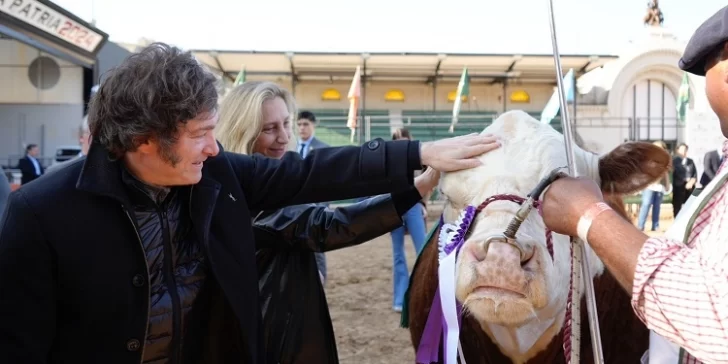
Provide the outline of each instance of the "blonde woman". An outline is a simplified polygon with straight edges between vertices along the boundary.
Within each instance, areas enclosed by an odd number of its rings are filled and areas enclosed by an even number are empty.
[[[401,217],[438,183],[438,172],[425,172],[416,178],[415,187],[397,194],[374,197],[346,207],[331,209],[315,204],[292,206],[272,211],[254,212],[253,222],[256,244],[256,255],[263,320],[263,327],[266,363],[339,363],[333,330],[324,293],[313,252],[329,251],[362,243],[387,233],[402,225]],[[295,101],[288,91],[270,82],[246,82],[232,90],[222,102],[217,130],[218,139],[226,150],[246,154],[259,153],[272,158],[281,158],[295,147],[292,126],[296,113]],[[312,150],[305,160],[317,159],[317,152]],[[498,146],[494,141],[491,150]]]
[[[657,231],[659,228],[660,212],[664,194],[672,194],[672,184],[670,181],[668,172],[660,180],[646,188],[642,193],[642,200],[638,220],[638,228],[644,231],[647,215],[652,206],[652,224],[651,231]],[[654,141],[653,144],[662,148],[667,151],[668,150],[666,144],[662,141]]]

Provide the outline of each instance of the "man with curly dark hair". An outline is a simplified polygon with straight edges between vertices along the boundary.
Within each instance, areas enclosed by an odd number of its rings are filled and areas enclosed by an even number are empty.
[[[86,156],[32,182],[12,194],[0,230],[0,357],[3,363],[264,363],[260,306],[258,296],[256,263],[250,211],[279,208],[287,205],[346,199],[400,191],[412,187],[414,171],[426,164],[444,172],[480,165],[475,157],[497,146],[493,138],[475,135],[432,142],[372,140],[362,147],[329,148],[313,151],[304,159],[290,152],[280,160],[223,152],[214,135],[218,105],[217,80],[188,52],[158,42],[129,57],[105,79],[91,103],[88,118],[93,142]]]

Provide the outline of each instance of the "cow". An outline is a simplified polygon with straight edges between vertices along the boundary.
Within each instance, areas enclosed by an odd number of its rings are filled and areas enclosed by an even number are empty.
[[[477,215],[456,261],[455,299],[464,307],[460,338],[465,361],[469,364],[536,363],[566,363],[563,350],[563,328],[570,283],[570,237],[552,233],[551,246],[547,246],[547,231],[539,212],[534,208],[521,226],[516,237],[528,256],[525,262],[513,246],[497,242],[490,244],[486,255],[483,243],[487,235],[504,232],[520,205],[514,201],[500,200],[491,203]],[[441,175],[440,191],[447,197],[441,221],[453,224],[467,205],[478,206],[489,197],[506,194],[524,197],[555,168],[568,166],[563,135],[522,111],[510,111],[503,114],[482,132],[497,135],[502,141],[502,147],[479,157],[483,165],[472,169]],[[575,164],[580,175],[594,180],[601,186],[607,203],[626,218],[622,196],[643,189],[664,175],[671,167],[671,157],[662,149],[646,142],[631,142],[620,145],[602,157],[573,145]],[[649,331],[633,312],[628,294],[617,282],[590,248],[586,247],[595,289],[603,351],[606,363],[638,363],[649,346]],[[403,325],[409,327],[413,349],[418,348],[438,284],[438,231],[434,231],[420,255],[411,276],[407,309],[403,317]],[[582,321],[580,344],[581,363],[594,363],[585,299],[582,295],[581,313]],[[439,363],[443,362],[441,342]]]

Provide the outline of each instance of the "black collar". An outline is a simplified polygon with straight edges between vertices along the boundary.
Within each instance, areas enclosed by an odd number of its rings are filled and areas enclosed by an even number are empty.
[[[77,189],[87,191],[95,194],[113,198],[127,205],[129,201],[122,178],[122,161],[119,159],[114,159],[110,153],[99,143],[93,142],[89,149],[76,185]]]
[[[76,185],[77,189],[112,198],[128,207],[130,201],[126,189],[126,183],[124,182],[123,171],[125,168],[121,159],[115,159],[100,143],[94,142],[90,147]],[[208,168],[203,168],[203,175],[201,181],[197,183],[194,187],[205,187],[218,188],[220,184],[213,178],[209,175]],[[224,152],[222,146],[218,143],[220,150],[220,154],[216,157],[207,159],[206,163],[212,163],[218,158],[222,158]]]

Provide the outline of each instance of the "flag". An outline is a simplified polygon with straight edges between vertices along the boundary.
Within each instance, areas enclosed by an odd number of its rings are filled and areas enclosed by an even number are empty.
[[[242,65],[240,70],[234,82],[233,86],[237,86],[245,82],[246,80],[246,76],[245,65]]]
[[[350,106],[347,121],[347,127],[350,128],[351,132],[350,142],[353,143],[354,141],[355,132],[357,127],[357,117],[359,102],[361,95],[361,79],[360,66],[357,66],[355,74],[348,94],[348,98],[350,102]]]
[[[449,130],[450,134],[454,132],[454,126],[458,121],[458,117],[460,112],[462,101],[463,96],[469,96],[469,77],[467,67],[464,67],[461,77],[459,82],[453,109],[453,115],[451,125]]]
[[[559,92],[557,87],[541,113],[541,123],[548,124],[558,114],[560,107]],[[567,102],[574,102],[574,85],[575,81],[573,69],[570,69],[563,79],[563,84]]]
[[[678,120],[683,123],[685,122],[686,112],[689,104],[690,96],[689,81],[688,74],[684,71],[681,85],[679,89],[678,98],[676,107]]]

